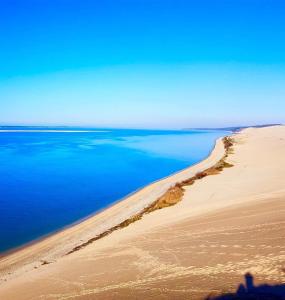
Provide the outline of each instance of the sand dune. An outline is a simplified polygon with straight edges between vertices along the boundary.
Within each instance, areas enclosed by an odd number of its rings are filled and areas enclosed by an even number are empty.
[[[142,219],[112,233],[69,255],[64,255],[72,249],[137,213],[161,196],[170,186],[214,165],[224,156],[224,149],[222,141],[218,142],[210,157],[199,164],[149,186],[99,214],[83,222],[0,260],[0,299],[184,299],[203,299],[211,293],[217,294],[229,291],[234,291],[246,272],[251,272],[258,283],[285,283],[285,126],[275,126],[265,128],[247,129],[233,136],[234,140],[233,152],[226,159],[233,167],[224,169],[221,173],[205,177],[186,187],[182,201],[173,206],[158,210],[143,216]]]

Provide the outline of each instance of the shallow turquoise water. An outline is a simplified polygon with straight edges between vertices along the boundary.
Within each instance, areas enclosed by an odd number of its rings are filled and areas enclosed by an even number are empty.
[[[80,129],[82,132],[61,132],[57,129],[53,132],[0,132],[0,252],[20,246],[44,235],[55,231],[103,208],[132,192],[156,180],[176,172],[205,158],[213,148],[216,139],[228,133],[223,131],[161,131],[139,130],[102,130]]]

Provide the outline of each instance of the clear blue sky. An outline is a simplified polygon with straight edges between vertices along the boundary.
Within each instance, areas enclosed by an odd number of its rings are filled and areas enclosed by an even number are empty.
[[[279,0],[84,0],[0,0],[0,124],[57,125],[83,125],[115,127],[148,127],[175,128],[197,126],[220,126],[280,122],[285,122],[285,1]]]

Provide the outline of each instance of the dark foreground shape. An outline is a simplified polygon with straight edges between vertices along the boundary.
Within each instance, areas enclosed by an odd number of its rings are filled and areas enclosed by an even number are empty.
[[[235,293],[231,293],[218,296],[209,296],[204,300],[285,300],[285,284],[275,285],[270,285],[266,284],[257,286],[254,285],[253,276],[248,272],[245,276],[245,284],[241,283],[238,287]]]

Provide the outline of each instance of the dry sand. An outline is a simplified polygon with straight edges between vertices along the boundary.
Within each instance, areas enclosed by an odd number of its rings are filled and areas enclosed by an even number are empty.
[[[69,255],[64,255],[74,248],[137,213],[161,196],[169,187],[213,165],[223,157],[224,149],[222,141],[218,141],[215,148],[209,158],[199,164],[153,184],[145,188],[101,213],[29,247],[23,249],[0,260],[0,300],[51,299],[202,299],[211,293],[218,293],[234,290],[241,281],[244,274],[249,271],[253,274],[257,282],[276,283],[285,282],[285,126],[274,126],[260,129],[247,129],[234,136],[234,152],[228,156],[227,161],[235,166],[223,170],[220,174],[205,177],[186,188],[182,201],[173,206],[158,210],[146,215],[140,220],[101,239]]]

